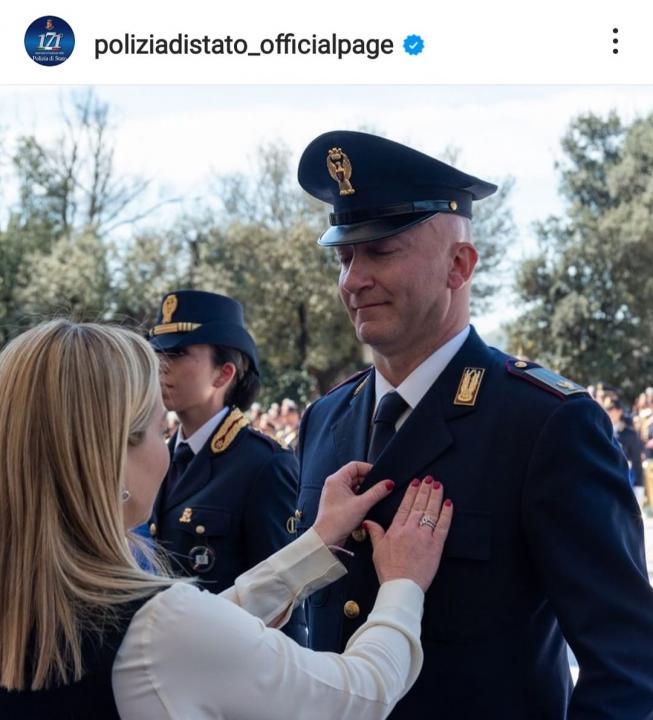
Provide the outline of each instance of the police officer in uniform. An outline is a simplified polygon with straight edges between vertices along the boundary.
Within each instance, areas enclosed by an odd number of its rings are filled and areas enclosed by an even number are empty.
[[[313,523],[324,478],[348,460],[365,459],[375,464],[362,488],[389,477],[397,483],[394,493],[372,510],[371,519],[386,528],[410,479],[427,475],[443,483],[456,509],[439,574],[427,594],[422,629],[425,663],[416,685],[396,707],[391,718],[416,720],[433,701],[437,720],[557,720],[653,718],[653,592],[647,579],[641,516],[629,484],[625,458],[612,440],[611,422],[581,386],[531,362],[520,361],[486,345],[469,323],[470,283],[478,255],[471,238],[472,203],[493,193],[497,187],[402,145],[364,133],[338,131],[322,135],[308,145],[299,164],[299,182],[307,192],[332,206],[331,225],[317,242],[337,251],[340,261],[339,293],[360,341],[371,345],[374,364],[312,404],[303,416],[300,441],[299,531]],[[362,526],[349,539],[348,576],[309,598],[309,643],[314,649],[340,651],[369,613],[377,589],[370,539]],[[570,678],[565,640],[571,645],[581,668],[575,689]]]
[[[269,437],[250,428],[243,414],[252,403],[259,389],[258,361],[255,343],[245,328],[241,304],[228,297],[208,292],[181,290],[164,295],[156,323],[150,332],[150,342],[161,358],[161,384],[164,404],[179,415],[180,426],[169,442],[171,465],[154,505],[149,532],[172,556],[173,567],[184,573],[198,577],[200,585],[215,594],[232,585],[236,577],[278,550],[292,539],[298,468],[295,456]],[[283,630],[301,644],[306,644],[306,625],[301,607],[294,614]]]

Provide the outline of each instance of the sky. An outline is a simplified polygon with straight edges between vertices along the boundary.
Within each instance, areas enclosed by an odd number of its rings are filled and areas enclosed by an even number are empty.
[[[364,129],[378,132],[436,157],[449,147],[459,149],[457,167],[471,174],[498,183],[509,175],[516,179],[511,204],[519,235],[508,259],[514,263],[534,252],[533,222],[563,211],[555,164],[561,157],[560,140],[573,117],[590,111],[604,115],[614,108],[626,122],[653,112],[653,86],[427,86],[120,86],[96,87],[99,97],[110,104],[115,128],[117,171],[150,177],[163,196],[181,196],[188,205],[205,194],[210,174],[252,170],[257,146],[280,139],[291,148],[293,166],[307,143],[321,132],[337,129]],[[46,141],[55,139],[60,130],[60,100],[80,87],[0,86],[0,122],[7,150],[18,135],[33,132]],[[497,309],[473,320],[479,329],[487,333],[516,313],[515,299],[506,287]],[[4,201],[11,200],[14,189],[4,184]]]

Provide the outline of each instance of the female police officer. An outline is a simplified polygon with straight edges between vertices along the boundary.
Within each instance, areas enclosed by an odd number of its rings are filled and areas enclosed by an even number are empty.
[[[150,332],[150,342],[161,358],[161,386],[164,405],[178,415],[181,427],[169,442],[172,462],[156,501],[150,523],[150,532],[173,557],[178,568],[186,574],[197,576],[201,585],[216,594],[232,585],[236,577],[277,551],[291,540],[288,519],[294,513],[298,467],[294,455],[266,436],[251,429],[243,414],[254,400],[259,388],[258,361],[255,343],[245,328],[241,304],[228,297],[208,292],[181,290],[164,295],[156,323]],[[300,607],[283,630],[303,645],[307,641],[303,611]]]

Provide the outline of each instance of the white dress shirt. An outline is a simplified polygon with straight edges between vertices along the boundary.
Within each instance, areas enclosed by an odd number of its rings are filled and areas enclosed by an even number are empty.
[[[188,438],[183,437],[183,428],[181,425],[177,434],[175,449],[176,450],[180,443],[185,442],[189,445],[194,454],[197,455],[206,443],[214,430],[229,412],[230,408],[225,407],[213,416],[199,428]]]
[[[427,358],[404,379],[396,389],[376,368],[375,373],[375,411],[382,397],[389,392],[396,391],[405,401],[409,406],[399,418],[395,426],[395,430],[399,429],[446,367],[463,345],[470,332],[470,327],[469,325],[439,348]]]
[[[382,584],[375,605],[367,620],[350,639],[344,653],[316,652],[300,646],[280,631],[266,625],[283,626],[295,606],[311,593],[341,577],[347,572],[311,528],[304,535],[236,579],[235,585],[218,596],[181,582],[157,594],[136,612],[120,647],[113,666],[112,683],[118,710],[123,720],[229,720],[287,720],[291,718],[318,720],[361,720],[385,718],[418,677],[423,659],[420,641],[423,592],[412,580],[403,579]]]

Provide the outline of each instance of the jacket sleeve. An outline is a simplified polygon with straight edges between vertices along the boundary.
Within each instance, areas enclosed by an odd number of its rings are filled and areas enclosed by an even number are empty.
[[[254,566],[275,553],[295,538],[287,530],[287,521],[295,513],[297,492],[298,464],[295,455],[289,451],[272,452],[269,458],[261,467],[249,491],[246,504],[244,521],[247,562],[249,566]],[[284,632],[301,644],[306,645],[307,635],[305,616],[303,607],[297,607],[284,627]]]
[[[590,398],[563,401],[545,421],[534,447],[525,481],[522,507],[525,529],[533,559],[564,634],[579,662],[580,674],[570,703],[568,720],[653,718],[653,592],[647,577],[641,515],[628,481],[628,471],[623,455],[613,439],[609,420],[601,408]]]
[[[383,584],[367,621],[350,640],[344,654],[314,652],[301,646],[226,599],[184,584],[158,594],[136,613],[120,648],[112,672],[114,696],[121,717],[207,720],[218,717],[257,720],[285,720],[289,718],[383,720],[413,683],[421,670],[423,657],[419,638],[424,596],[420,588],[410,580],[400,579]]]

